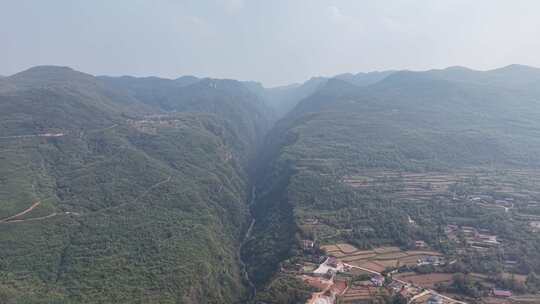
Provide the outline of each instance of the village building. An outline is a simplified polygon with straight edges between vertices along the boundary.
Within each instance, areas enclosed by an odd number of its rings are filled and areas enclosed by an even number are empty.
[[[317,276],[323,276],[328,275],[329,271],[332,271],[333,274],[343,271],[343,267],[344,267],[342,263],[338,263],[337,259],[334,257],[328,257],[326,261],[319,265],[319,267],[313,271],[313,274]]]
[[[482,234],[478,233],[476,236],[477,239],[485,242],[498,243],[496,235],[492,235]]]
[[[427,304],[443,304],[443,298],[439,295],[432,295],[427,302]]]
[[[337,265],[337,260],[336,258],[331,256],[331,257],[328,258],[327,262],[326,262],[328,266],[335,268],[337,268],[338,264]]]
[[[313,249],[314,247],[314,242],[310,240],[303,240],[302,242],[302,246],[303,250],[308,251]]]
[[[472,235],[476,234],[476,229],[473,227],[467,226],[463,226],[462,228],[461,226],[461,230],[464,234],[468,235]]]
[[[308,219],[304,219],[303,222],[305,224],[310,225],[314,225],[318,223],[318,219],[312,218],[306,218]]]
[[[398,293],[406,287],[406,285],[400,281],[394,280],[389,285],[388,283],[387,288],[396,293]]]
[[[426,265],[439,266],[444,264],[445,262],[444,258],[436,256],[426,256],[428,257],[424,257],[418,260],[417,265],[420,266]]]
[[[505,290],[493,289],[492,294],[493,292],[493,296],[500,298],[508,298],[512,296],[512,292],[511,291]]]
[[[496,235],[492,235],[476,233],[475,236],[475,241],[480,243],[484,245],[498,245],[500,244],[497,239],[497,237]]]
[[[380,287],[384,285],[385,279],[383,276],[379,275],[376,275],[370,279],[374,286]]]
[[[427,243],[426,245],[425,241],[421,240],[416,240],[415,243],[415,248],[422,249],[420,248],[425,248],[427,247]]]
[[[508,266],[514,266],[518,265],[518,261],[516,260],[504,260],[504,264]]]
[[[540,221],[533,221],[529,223],[529,227],[530,226],[532,231],[535,232],[536,232],[540,231]]]
[[[449,224],[448,223],[447,227],[450,231],[454,231],[458,230],[459,227],[457,225]]]

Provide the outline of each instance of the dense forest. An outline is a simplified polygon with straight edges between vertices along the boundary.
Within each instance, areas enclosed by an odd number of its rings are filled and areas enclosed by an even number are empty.
[[[206,79],[189,84],[181,80],[101,79],[66,68],[38,67],[4,79],[0,99],[0,175],[2,179],[0,194],[0,219],[8,218],[38,202],[37,208],[12,220],[0,223],[0,303],[231,303],[243,298],[247,292],[238,258],[238,249],[248,222],[247,200],[249,195],[248,167],[258,142],[269,126],[265,105],[238,82]],[[148,80],[155,96],[145,96],[139,90]]]

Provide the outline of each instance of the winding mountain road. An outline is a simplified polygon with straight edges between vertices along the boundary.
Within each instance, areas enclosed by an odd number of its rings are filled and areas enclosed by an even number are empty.
[[[15,221],[17,218],[22,216],[30,212],[40,205],[41,203],[40,199],[39,201],[34,202],[30,207],[21,212],[9,217],[2,219],[0,219],[0,223],[10,222],[11,221]],[[19,221],[21,221],[20,219]]]

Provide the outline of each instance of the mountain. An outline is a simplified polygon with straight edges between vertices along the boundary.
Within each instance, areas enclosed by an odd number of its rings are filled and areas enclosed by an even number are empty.
[[[385,71],[381,72],[377,72],[350,74],[342,74],[332,77],[314,77],[301,84],[294,84],[270,88],[265,88],[257,83],[247,83],[248,87],[250,88],[262,98],[267,101],[267,104],[273,108],[276,113],[277,117],[281,118],[294,108],[300,101],[308,97],[318,91],[330,79],[337,79],[345,81],[356,86],[362,87],[370,85],[380,81],[395,72],[393,71]]]
[[[40,66],[0,79],[0,303],[303,303],[314,291],[297,277],[314,264],[324,251],[307,252],[301,245],[303,240],[314,240],[316,246],[342,244],[369,251],[376,247],[410,249],[421,239],[431,249],[458,261],[444,272],[473,272],[489,278],[496,284],[512,287],[493,273],[529,276],[521,290],[535,292],[533,275],[540,272],[540,236],[531,229],[531,220],[538,217],[540,166],[540,69],[515,65],[489,71],[476,71],[460,67],[420,72],[394,71],[340,75],[277,88],[266,88],[255,82],[185,76],[177,79],[94,76],[65,67]],[[446,237],[447,225],[468,226],[498,236],[498,245],[480,253]],[[494,201],[475,203],[470,197],[491,197]],[[503,199],[514,203],[496,206]]]
[[[248,199],[251,192],[248,177],[248,161],[267,127],[263,103],[235,81],[183,78],[174,80],[96,77],[61,67],[36,67],[1,80],[5,89],[0,94],[0,215],[0,303],[233,303],[245,297],[248,293],[237,252],[248,224]]]
[[[277,118],[281,118],[292,109],[301,100],[311,95],[323,84],[327,81],[327,78],[319,77],[315,77],[301,84],[295,84],[271,88],[263,88],[260,84],[251,82],[252,83],[247,83],[247,87],[249,88],[262,99],[266,101],[267,105],[273,109]]]
[[[13,85],[9,83],[6,81],[4,80],[8,77],[3,77],[5,78],[0,78],[0,92],[2,92],[12,90],[14,89]]]
[[[540,70],[517,65],[492,71],[479,72],[461,68],[420,72],[403,71],[393,72],[366,86],[352,85],[351,75],[330,79],[310,96],[300,101],[270,132],[260,154],[257,187],[257,198],[254,214],[256,221],[252,238],[244,250],[251,276],[261,286],[273,286],[273,279],[282,277],[276,269],[285,264],[298,263],[301,239],[317,239],[323,244],[346,242],[365,249],[380,245],[395,245],[404,247],[422,237],[435,243],[437,222],[432,218],[441,212],[433,209],[433,204],[443,205],[448,219],[443,223],[452,224],[451,218],[466,217],[452,205],[452,195],[448,201],[433,197],[418,199],[408,191],[395,196],[390,194],[416,181],[407,181],[404,176],[443,175],[492,174],[495,179],[504,171],[517,172],[540,169],[540,95],[532,85],[540,75]],[[476,208],[477,218],[470,218],[471,224],[485,219],[484,228],[498,229],[503,236],[512,237],[523,232],[522,223],[506,220],[506,231],[493,227],[494,215],[482,213]],[[538,256],[530,251],[540,240],[535,236],[529,247],[518,254],[527,263],[533,263],[535,271],[540,271],[540,264],[536,263]],[[422,214],[423,229],[413,228],[407,223],[409,214]],[[357,177],[358,181],[351,186],[349,181]],[[400,180],[394,184],[389,182],[393,177]],[[413,200],[413,205],[399,202]],[[271,289],[275,298],[279,291]],[[491,195],[501,188],[493,188]],[[260,299],[269,299],[264,293]]]
[[[144,113],[147,109],[143,104],[127,96],[107,88],[90,75],[75,71],[69,68],[44,66],[30,69],[3,79],[4,88],[2,96],[3,101],[0,105],[3,118],[0,131],[1,136],[5,136],[26,134],[46,129],[51,130],[70,129],[109,126],[120,118],[121,114],[137,114]]]
[[[264,134],[270,127],[273,115],[271,110],[265,101],[255,94],[241,82],[235,80],[219,79],[199,79],[189,76],[172,80],[157,78],[143,78],[123,77],[119,78],[105,77],[99,77],[108,87],[121,91],[145,104],[153,107],[164,113],[184,112],[195,113],[210,113],[225,118],[229,128],[235,133],[235,144],[247,162],[251,159],[255,150],[253,146],[261,143]]]
[[[200,79],[190,76],[181,77],[175,80],[153,77],[146,77],[140,78],[128,76],[118,77],[101,76],[96,78],[101,81],[111,89],[124,92],[127,95],[151,105],[160,107],[162,102],[166,102],[166,100],[172,96],[181,88],[198,82]]]
[[[477,71],[462,67],[452,67],[442,70],[436,70],[428,71],[428,73],[435,77],[460,82],[466,82],[510,88],[523,89],[531,89],[540,82],[540,69],[528,66],[514,64],[501,68],[485,71]]]
[[[384,79],[396,71],[383,71],[381,72],[376,72],[360,73],[354,74],[348,73],[335,76],[334,78],[346,81],[357,86],[361,86],[361,87],[370,85],[378,82]]]

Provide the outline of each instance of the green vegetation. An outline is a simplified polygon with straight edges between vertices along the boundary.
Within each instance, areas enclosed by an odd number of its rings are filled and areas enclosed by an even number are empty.
[[[0,303],[233,303],[247,295],[238,261],[238,248],[246,228],[248,213],[246,202],[248,197],[247,164],[257,139],[267,126],[262,118],[260,124],[251,117],[257,106],[243,110],[250,98],[234,88],[201,98],[197,110],[166,113],[143,100],[137,100],[122,90],[115,91],[91,76],[61,68],[43,67],[21,73],[8,79],[16,88],[0,95],[1,176],[0,199],[0,220],[29,208],[36,201],[42,201],[39,206],[12,222],[0,223]],[[229,108],[228,112],[217,109],[204,108],[202,101]],[[202,94],[200,89],[194,88],[185,92],[197,96]],[[61,136],[25,136],[62,132]],[[179,108],[193,97],[176,101]]]
[[[280,304],[285,303],[287,304],[304,303],[310,298],[312,293],[316,291],[312,288],[307,287],[298,279],[292,278],[289,276],[280,276],[275,278],[272,282],[257,294],[255,301],[260,301],[266,303]]]

